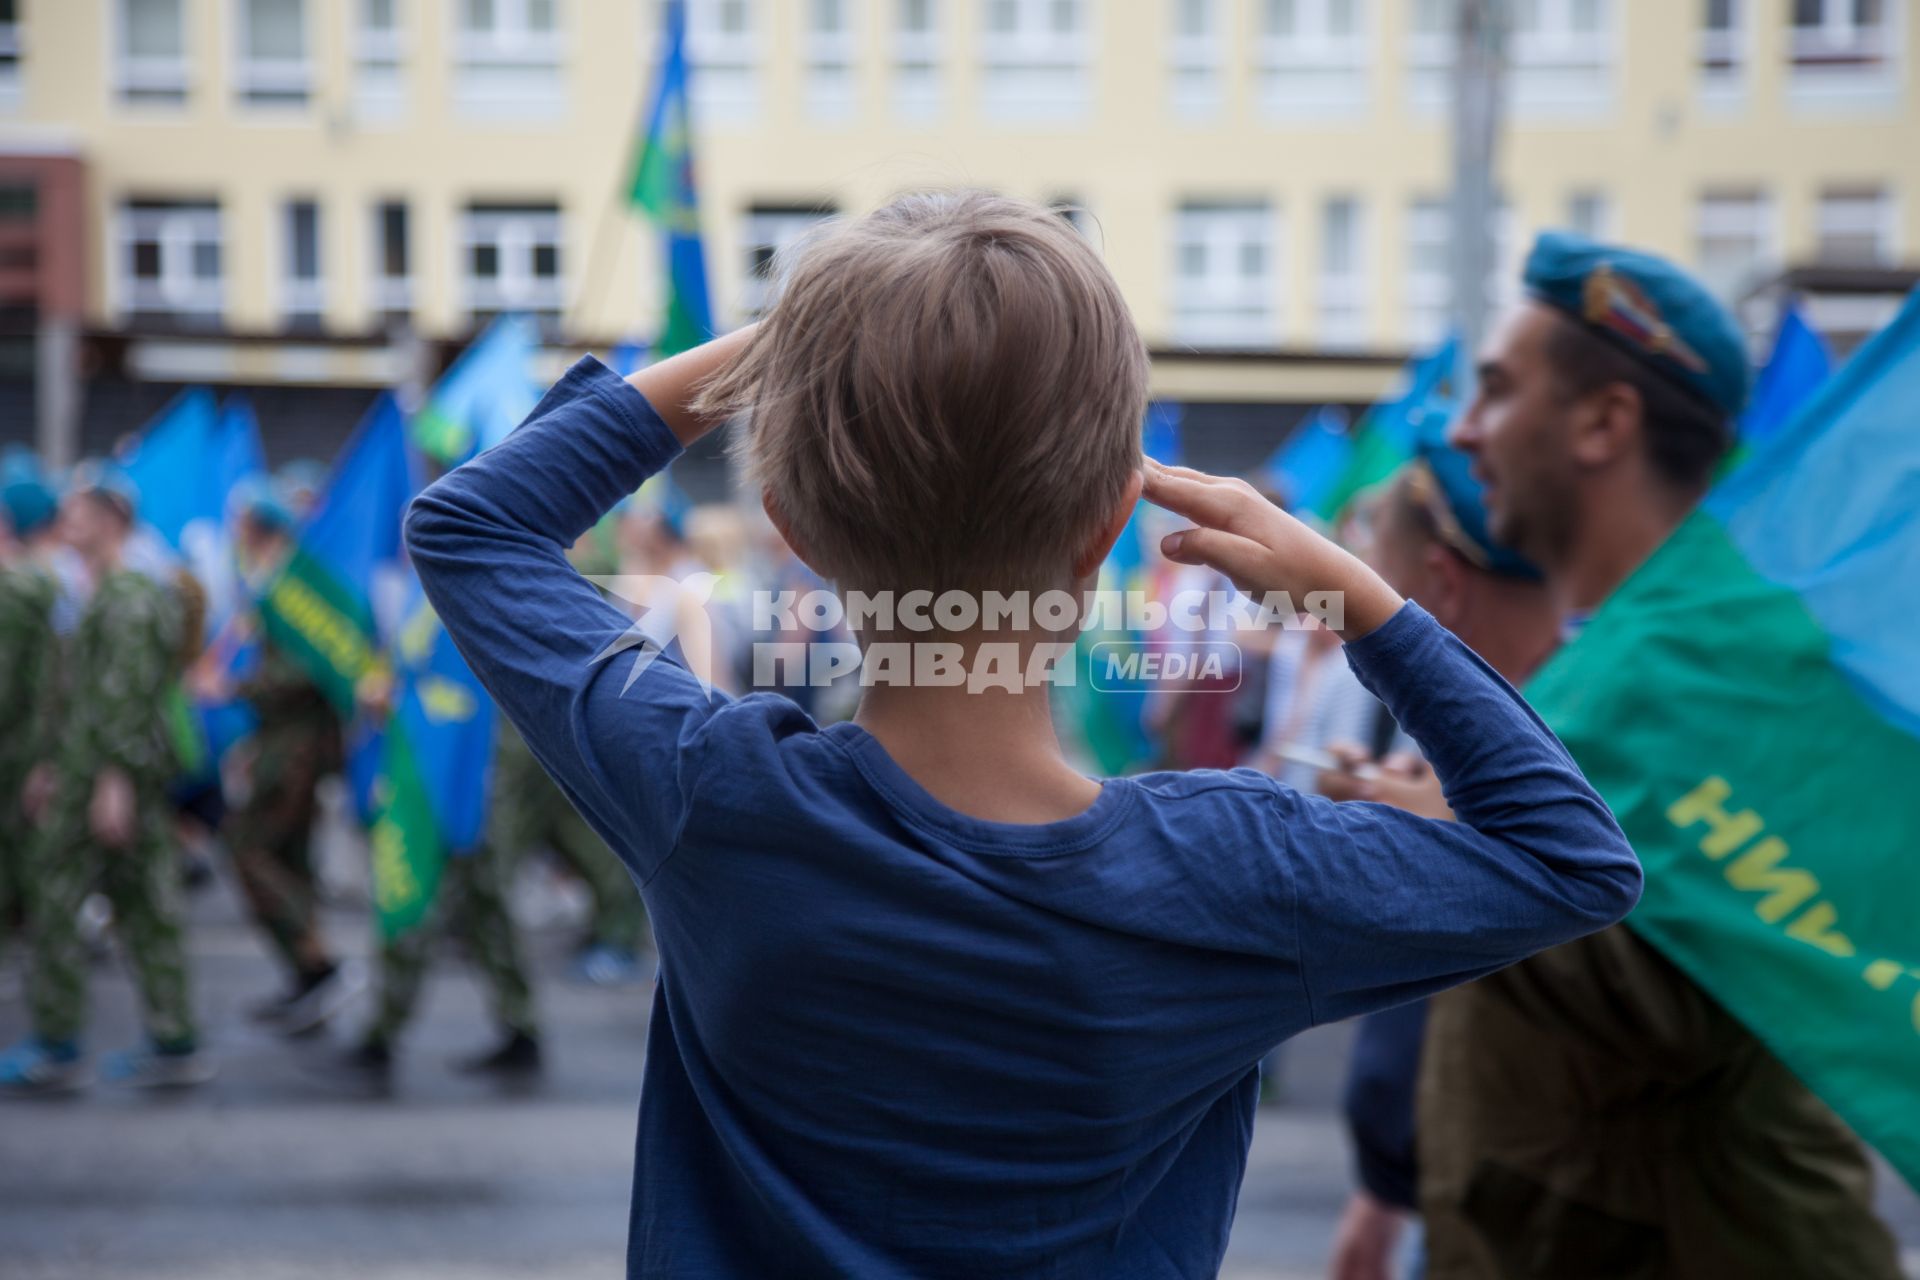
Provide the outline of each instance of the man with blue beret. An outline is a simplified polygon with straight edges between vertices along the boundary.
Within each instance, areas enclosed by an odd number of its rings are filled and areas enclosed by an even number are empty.
[[[10,940],[23,933],[26,910],[28,829],[21,798],[39,746],[32,731],[36,702],[52,678],[55,649],[53,614],[58,597],[57,582],[34,553],[36,543],[52,528],[57,503],[31,454],[9,452],[0,462],[0,722],[9,728],[0,737],[0,960]]]
[[[1419,1094],[1420,1188],[1433,1280],[1467,1277],[1794,1277],[1804,1280],[1898,1280],[1894,1243],[1871,1209],[1871,1166],[1854,1135],[1754,1035],[1625,924],[1539,955],[1432,1001]],[[1525,266],[1526,299],[1498,322],[1479,355],[1476,397],[1449,431],[1483,483],[1489,533],[1539,566],[1564,635],[1575,631],[1691,513],[1730,447],[1751,379],[1745,343],[1730,314],[1693,278],[1656,256],[1552,232],[1539,238]]]

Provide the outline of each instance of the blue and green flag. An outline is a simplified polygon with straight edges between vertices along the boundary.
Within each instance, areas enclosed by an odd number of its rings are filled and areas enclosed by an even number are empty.
[[[529,316],[510,314],[498,317],[454,362],[430,393],[411,423],[413,439],[423,452],[445,466],[453,466],[500,441],[523,421],[537,404],[540,392],[533,364],[538,344],[537,326]]]
[[[662,56],[654,96],[644,133],[640,137],[628,188],[629,203],[662,230],[666,252],[667,282],[665,312],[659,337],[653,345],[658,356],[670,356],[703,343],[713,336],[712,312],[698,210],[692,140],[684,0],[666,0],[662,7]]]
[[[1393,397],[1370,408],[1349,438],[1350,444],[1344,467],[1309,510],[1330,522],[1337,520],[1359,494],[1388,478],[1412,456],[1417,441],[1436,419],[1443,420],[1452,413],[1457,397],[1456,379],[1459,344],[1456,336],[1449,336],[1438,349],[1408,366],[1402,387]]]
[[[1318,513],[1348,470],[1354,450],[1354,436],[1347,430],[1346,414],[1334,406],[1323,406],[1307,417],[1273,453],[1262,470],[1267,486],[1284,497],[1289,510]]]
[[[1833,359],[1824,341],[1806,321],[1797,303],[1790,302],[1783,310],[1769,359],[1757,378],[1750,403],[1739,424],[1739,437],[1747,448],[1755,447],[1777,435],[1824,384],[1832,371]]]
[[[1785,428],[1724,482],[1528,685],[1527,696],[1611,805],[1647,870],[1645,895],[1628,922],[1765,1041],[1780,1058],[1917,1187],[1920,1180],[1920,807],[1914,789],[1920,768],[1920,584],[1920,293]]]

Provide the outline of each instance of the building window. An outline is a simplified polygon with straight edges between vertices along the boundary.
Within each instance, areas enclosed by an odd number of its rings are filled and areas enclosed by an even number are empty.
[[[1323,344],[1335,347],[1354,347],[1364,344],[1368,336],[1363,207],[1358,199],[1349,195],[1329,198],[1323,205],[1320,248],[1319,311],[1319,338]]]
[[[1605,193],[1597,190],[1578,190],[1569,194],[1567,202],[1567,226],[1573,231],[1594,240],[1606,240],[1612,236],[1612,222],[1610,201]]]
[[[454,64],[455,100],[465,114],[485,118],[551,117],[559,113],[563,100],[562,46],[559,0],[455,0]]]
[[[235,71],[235,92],[242,103],[253,106],[303,106],[308,101],[311,77],[304,0],[236,0],[237,60]]]
[[[1334,113],[1356,110],[1366,102],[1368,49],[1363,0],[1263,0],[1257,67],[1262,105],[1268,112],[1282,115]]]
[[[1086,0],[985,0],[982,39],[983,103],[988,114],[1001,120],[1071,120],[1083,114],[1088,104],[1088,65],[1090,58],[1089,12]]]
[[[121,265],[120,307],[130,320],[213,328],[220,323],[223,305],[223,239],[220,207],[215,202],[133,200],[122,206],[118,229],[118,260]]]
[[[401,18],[401,0],[358,0],[358,21],[354,36],[354,60],[355,96],[359,115],[366,119],[392,119],[403,113],[405,100],[404,67],[405,46]]]
[[[691,68],[692,109],[700,123],[736,123],[754,118],[758,111],[758,52],[754,26],[755,8],[753,0],[689,0],[687,11],[687,50]]]
[[[832,205],[752,205],[744,221],[741,242],[745,247],[745,275],[742,293],[742,311],[748,317],[757,317],[771,304],[786,254],[802,241],[809,232],[838,214]]]
[[[372,228],[373,272],[372,304],[383,326],[406,322],[411,316],[413,308],[413,284],[408,205],[403,201],[392,200],[379,203],[374,207]]]
[[[1415,347],[1426,347],[1442,340],[1450,322],[1451,278],[1449,251],[1450,212],[1444,200],[1424,198],[1413,200],[1408,209],[1407,269],[1404,276],[1406,340]]]
[[[120,101],[134,104],[159,105],[184,103],[188,92],[188,69],[182,0],[117,0],[115,38],[115,87]]]
[[[1756,191],[1726,191],[1705,194],[1700,200],[1696,225],[1696,256],[1698,271],[1704,282],[1724,300],[1732,302],[1753,285],[1771,258],[1773,241],[1770,202],[1764,193]]]
[[[1791,84],[1796,93],[1826,94],[1886,90],[1895,86],[1893,73],[1897,42],[1893,12],[1896,0],[1791,0],[1791,25],[1789,47],[1792,71]]]
[[[1184,204],[1176,215],[1174,249],[1173,334],[1175,341],[1201,347],[1267,346],[1276,342],[1279,326],[1276,257],[1278,214],[1266,202]]]
[[[323,282],[321,262],[320,210],[316,200],[301,198],[288,201],[284,208],[282,308],[287,327],[293,331],[316,332],[321,328],[324,309]]]
[[[856,23],[852,11],[855,0],[807,0],[805,43],[805,92],[808,111],[817,118],[836,120],[850,118],[856,105],[855,55],[856,51]]]
[[[1699,65],[1703,86],[1709,89],[1730,89],[1738,86],[1744,77],[1747,53],[1748,0],[1701,0],[1703,13],[1699,49]]]
[[[21,63],[23,50],[19,17],[19,0],[0,0],[0,108],[11,107],[19,103],[22,93]]]
[[[1592,109],[1604,105],[1610,97],[1614,49],[1612,0],[1517,0],[1510,8],[1512,19],[1507,46],[1511,97],[1517,109],[1543,111]],[[1450,80],[1456,49],[1457,0],[1411,0],[1414,12],[1409,47],[1412,78],[1409,95],[1419,105],[1430,109],[1450,98]]]
[[[1894,205],[1886,190],[1877,188],[1837,188],[1823,191],[1819,197],[1816,226],[1818,260],[1823,264],[1868,266],[1886,264],[1894,258]]]
[[[896,29],[894,36],[894,103],[897,116],[913,120],[925,120],[937,115],[941,101],[939,7],[938,0],[895,0]]]
[[[1175,112],[1188,118],[1203,118],[1216,114],[1222,106],[1224,50],[1221,0],[1172,0],[1173,31],[1169,48],[1172,101]]]
[[[555,204],[473,204],[466,209],[461,228],[461,271],[467,310],[476,325],[506,311],[532,313],[550,328],[557,326],[563,310],[562,243],[561,213]]]

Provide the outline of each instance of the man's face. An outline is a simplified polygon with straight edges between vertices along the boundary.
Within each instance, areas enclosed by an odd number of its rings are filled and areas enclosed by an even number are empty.
[[[114,515],[98,500],[85,493],[71,493],[61,501],[58,518],[58,532],[64,541],[83,556],[92,556],[108,545],[112,534]]]
[[[1484,484],[1489,531],[1496,540],[1545,565],[1558,560],[1571,539],[1577,511],[1576,470],[1570,447],[1572,406],[1567,400],[1549,362],[1548,339],[1560,319],[1542,304],[1529,302],[1505,314],[1485,341],[1477,363],[1478,383],[1473,401],[1449,431],[1449,441],[1472,456],[1474,476]]]

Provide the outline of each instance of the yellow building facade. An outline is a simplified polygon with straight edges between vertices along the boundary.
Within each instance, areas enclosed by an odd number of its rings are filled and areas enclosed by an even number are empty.
[[[822,210],[861,211],[908,187],[975,184],[1081,208],[1154,348],[1393,355],[1434,339],[1446,324],[1448,0],[689,0],[700,194],[718,320],[737,323],[763,298],[765,261]],[[657,53],[660,0],[18,0],[0,4],[0,152],[73,154],[85,165],[86,322],[91,329],[337,338],[373,334],[402,316],[427,337],[456,337],[496,309],[536,309],[571,342],[649,336],[659,311],[659,242],[622,200]],[[1533,229],[1572,224],[1692,263],[1730,296],[1789,263],[1894,264],[1920,254],[1920,23],[1904,0],[1512,0],[1508,125],[1498,160],[1503,256],[1510,269]],[[1358,382],[1336,361],[1294,371],[1303,395],[1365,394],[1385,375],[1357,358]],[[1260,391],[1243,358],[1212,363],[1208,384]]]

